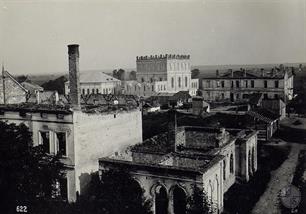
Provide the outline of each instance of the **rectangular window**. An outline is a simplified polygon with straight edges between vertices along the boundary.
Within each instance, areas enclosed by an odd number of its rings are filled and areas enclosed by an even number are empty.
[[[239,99],[239,94],[236,94],[236,99]]]
[[[42,145],[43,150],[44,152],[49,154],[50,152],[50,135],[49,131],[40,131],[39,133],[40,137],[40,141],[39,144]]]
[[[234,81],[231,81],[231,88],[234,88]]]
[[[67,192],[68,188],[66,187],[68,186],[67,183],[67,178],[65,177],[60,179],[59,179],[60,195],[62,199],[66,200],[68,199],[67,194],[68,196]]]
[[[67,190],[68,190],[67,187],[68,186],[67,183],[67,178],[65,177],[63,178],[58,179],[53,183],[52,187],[53,185],[52,194],[52,198],[60,199],[65,200],[67,200],[68,199],[67,195],[68,197]]]
[[[99,89],[96,89],[96,94],[100,93],[99,92]]]
[[[90,94],[90,90],[88,88],[87,90],[87,94]]]
[[[64,132],[59,132],[57,133],[56,134],[56,147],[57,153],[59,153],[61,155],[65,156],[67,155],[66,150],[66,133]]]
[[[236,83],[236,87],[239,88],[240,87],[240,83],[237,79]]]
[[[275,88],[279,88],[279,81],[277,79],[275,82]]]
[[[254,80],[251,80],[251,87],[254,88],[254,84],[255,86],[254,81]]]
[[[264,95],[264,99],[267,99],[268,98],[268,94],[265,93]]]
[[[267,80],[265,80],[264,83],[264,88],[267,88]]]
[[[248,88],[248,80],[245,80],[245,87]]]
[[[244,99],[248,98],[248,94],[243,94],[243,99]]]
[[[279,98],[278,94],[274,94],[274,98],[277,99]]]
[[[211,87],[210,84],[210,80],[207,80],[207,87],[210,88]]]
[[[223,80],[222,82],[221,80],[221,87],[224,88],[224,84],[225,85]]]
[[[224,99],[224,93],[221,94],[222,99]]]
[[[85,89],[82,89],[82,94],[85,95]]]

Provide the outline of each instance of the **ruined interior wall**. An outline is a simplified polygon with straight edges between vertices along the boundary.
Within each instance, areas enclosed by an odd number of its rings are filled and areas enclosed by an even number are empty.
[[[142,117],[140,109],[136,109],[131,111],[105,114],[89,114],[78,111],[75,111],[73,117],[74,125],[75,159],[76,176],[77,184],[77,190],[82,194],[83,189],[88,181],[89,174],[98,170],[98,159],[112,154],[117,151],[121,151],[129,146],[142,142]]]

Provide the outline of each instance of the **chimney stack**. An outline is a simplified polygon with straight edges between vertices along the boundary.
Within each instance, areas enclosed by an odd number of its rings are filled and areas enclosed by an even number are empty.
[[[79,77],[80,79],[79,68],[79,45],[77,44],[70,44],[72,45],[68,45],[69,65],[69,84],[70,92],[69,96],[71,105],[74,110],[79,110],[81,109],[80,98],[80,84]]]

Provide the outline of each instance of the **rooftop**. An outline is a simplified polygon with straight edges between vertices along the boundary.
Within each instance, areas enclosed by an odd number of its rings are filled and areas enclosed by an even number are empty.
[[[197,174],[202,174],[206,172],[210,167],[218,162],[223,159],[223,155],[207,156],[195,156],[197,155],[189,156],[184,156],[180,154],[174,153],[170,153],[172,154],[167,155],[165,159],[161,162],[156,164],[157,163],[140,162],[136,162],[124,160],[108,158],[100,158],[99,163],[103,162],[103,165],[108,164],[112,165],[115,164],[122,167],[126,168],[138,170],[153,171],[166,172],[167,174],[172,173],[179,173],[185,175],[190,173]]]
[[[57,103],[55,103],[55,96],[54,91],[45,91],[40,93],[40,104],[36,104],[36,97],[30,97],[28,102],[17,104],[0,104],[0,110],[5,111],[18,111],[35,112],[58,113],[65,113],[67,114],[72,113],[73,110],[69,104],[69,99],[64,96],[59,96],[59,99]],[[85,101],[83,97],[82,101],[81,110],[85,113],[107,113],[125,111],[133,110],[138,108],[138,103],[136,99],[132,96],[127,96],[123,95],[119,96],[111,95],[89,95]],[[116,99],[117,103],[114,103]]]
[[[220,72],[219,75],[208,76],[203,78],[204,79],[223,79],[227,78],[236,79],[283,79],[286,73],[287,73],[289,77],[293,75],[292,71],[288,69],[284,69],[282,70],[278,68],[273,68],[270,70],[260,70],[256,69],[248,70],[240,69],[242,70],[234,70],[236,71],[229,70],[223,73]]]
[[[106,74],[102,71],[81,71],[80,74],[80,83],[101,83],[116,82],[120,82],[120,80],[113,77],[113,76]],[[68,80],[67,83],[69,82]]]

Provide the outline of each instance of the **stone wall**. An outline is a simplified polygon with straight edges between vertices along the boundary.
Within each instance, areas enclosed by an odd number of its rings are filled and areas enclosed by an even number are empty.
[[[6,72],[5,73],[4,71],[2,76],[0,76],[0,104],[5,102],[7,104],[15,104],[17,103],[26,102],[26,92],[22,87],[21,85],[17,83],[17,81],[13,79],[13,77]],[[5,97],[5,101],[4,99]]]
[[[140,109],[136,109],[128,112],[123,111],[118,113],[98,114],[87,114],[76,110],[73,114],[74,128],[75,162],[77,186],[76,189],[82,194],[83,188],[88,180],[89,174],[98,170],[98,159],[102,157],[108,156],[118,151],[124,150],[129,146],[142,142],[142,118]]]

